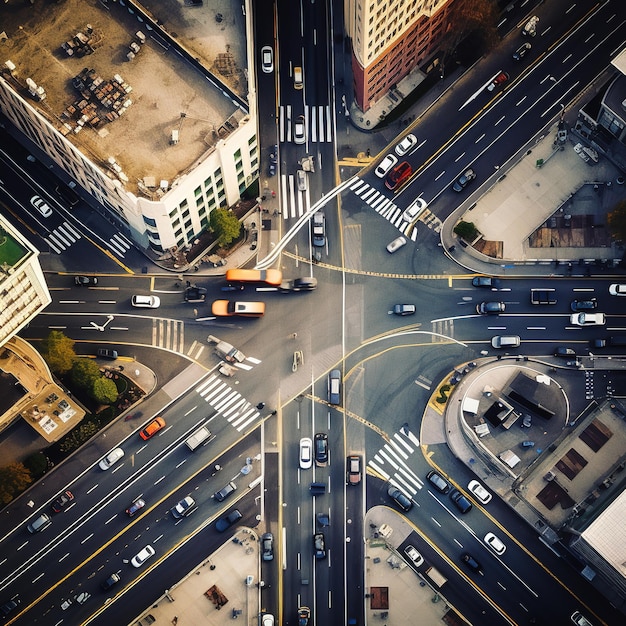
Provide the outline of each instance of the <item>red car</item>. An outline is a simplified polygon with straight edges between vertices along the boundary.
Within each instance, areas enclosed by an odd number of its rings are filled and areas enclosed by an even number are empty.
[[[408,162],[404,161],[392,169],[387,176],[385,180],[385,186],[392,191],[398,188],[407,181],[412,174],[412,168]]]
[[[495,87],[504,83],[509,80],[509,75],[505,72],[500,72],[488,86],[487,89],[492,92],[495,88]]]
[[[164,428],[166,424],[164,419],[161,417],[157,417],[140,432],[140,436],[143,440],[147,440],[150,438],[163,428]]]

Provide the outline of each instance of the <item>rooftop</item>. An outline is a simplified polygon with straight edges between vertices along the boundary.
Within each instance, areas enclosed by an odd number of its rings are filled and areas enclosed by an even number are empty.
[[[4,271],[16,266],[20,260],[29,254],[29,251],[24,247],[0,224],[0,267]],[[4,273],[0,273],[0,282],[1,280]]]

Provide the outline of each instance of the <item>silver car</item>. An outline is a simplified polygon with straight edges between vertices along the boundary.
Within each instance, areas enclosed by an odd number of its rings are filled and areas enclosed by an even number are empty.
[[[301,145],[306,142],[306,124],[304,115],[300,115],[294,122],[294,143]]]
[[[407,241],[405,237],[401,236],[392,241],[386,246],[386,250],[391,254],[395,253],[398,250],[405,245],[406,245]]]

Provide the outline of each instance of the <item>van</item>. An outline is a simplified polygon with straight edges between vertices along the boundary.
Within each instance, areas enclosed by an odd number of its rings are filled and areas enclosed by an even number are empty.
[[[228,497],[235,492],[237,488],[235,483],[231,481],[224,487],[220,490],[215,493],[213,497],[219,502],[222,502]]]
[[[307,173],[302,170],[297,170],[296,176],[297,182],[297,186],[299,191],[304,192],[306,191],[308,186],[307,181]]]
[[[294,68],[293,76],[294,78],[294,88],[298,90],[299,90],[303,88],[303,79],[302,68],[298,66]]]
[[[205,426],[203,426],[197,430],[186,440],[186,444],[190,451],[195,451],[199,447],[206,444],[210,441],[212,436],[210,430]]]
[[[27,527],[28,533],[34,534],[42,531],[52,524],[51,518],[46,514],[44,513],[31,522]]]

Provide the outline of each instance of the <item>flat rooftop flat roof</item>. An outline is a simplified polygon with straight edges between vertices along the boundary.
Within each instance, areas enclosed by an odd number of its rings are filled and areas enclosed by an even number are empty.
[[[8,39],[4,42],[2,64],[9,59],[15,66],[15,74],[22,85],[29,78],[46,91],[46,99],[37,105],[24,89],[22,94],[60,130],[65,127],[68,139],[94,162],[124,180],[129,191],[139,193],[138,181],[147,177],[171,182],[190,168],[216,144],[227,120],[237,120],[244,114],[235,103],[175,51],[164,45],[163,40],[118,3],[87,3],[82,0],[67,0],[61,3],[46,3],[45,8],[3,5],[0,12]],[[225,82],[238,93],[245,89],[245,29],[240,7],[237,20],[230,13],[232,2],[217,2],[224,5],[222,22],[216,22],[214,8],[193,7],[187,14],[179,2],[165,0],[156,7],[159,22],[206,67],[216,74],[221,70]],[[86,39],[94,52],[83,55],[77,48],[71,57],[62,46],[77,37]],[[84,70],[93,70],[83,87],[77,87],[72,80]],[[77,134],[72,131],[83,114],[96,123],[93,128],[88,121]],[[139,47],[134,58],[127,58],[134,41]],[[186,41],[178,26],[189,29],[190,39]],[[234,47],[227,43],[223,32],[226,27]],[[178,143],[172,143],[172,131],[178,131]],[[145,44],[135,35],[139,31],[145,35]],[[122,88],[115,82],[114,77],[122,78]],[[114,104],[129,101],[133,104]]]

